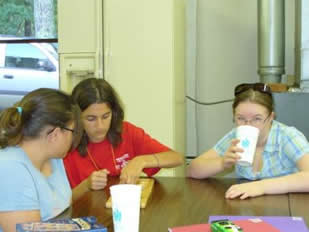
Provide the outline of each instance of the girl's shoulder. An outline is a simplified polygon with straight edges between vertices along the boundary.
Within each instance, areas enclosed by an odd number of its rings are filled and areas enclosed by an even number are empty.
[[[122,132],[122,133],[129,134],[140,132],[144,132],[145,131],[141,128],[137,126],[130,122],[126,121],[124,121],[122,127],[123,125]]]
[[[272,130],[274,134],[276,134],[280,137],[282,138],[287,137],[304,137],[303,133],[298,129],[296,127],[287,125],[283,123],[279,122],[275,120],[273,120]]]
[[[3,174],[11,176],[10,173],[15,175],[13,176],[24,176],[26,171],[26,173],[32,172],[30,171],[34,169],[34,168],[31,162],[28,157],[21,148],[17,147],[8,147],[0,150],[0,173]]]
[[[1,149],[0,150],[0,160],[2,161],[6,160],[7,161],[15,161],[27,163],[29,162],[29,159],[25,152],[24,153],[23,149],[17,146],[12,146]]]

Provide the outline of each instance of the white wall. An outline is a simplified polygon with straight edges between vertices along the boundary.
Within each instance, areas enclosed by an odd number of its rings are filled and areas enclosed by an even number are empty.
[[[243,82],[255,82],[259,80],[257,73],[257,2],[252,0],[192,0],[191,5],[196,5],[196,9],[191,10],[188,15],[188,22],[193,22],[196,15],[196,38],[187,38],[187,46],[196,47],[195,53],[196,62],[193,64],[187,61],[187,70],[192,69],[192,65],[195,65],[195,78],[187,75],[187,93],[202,102],[214,102],[233,98],[233,90],[236,85]],[[193,103],[188,103],[187,128],[187,155],[196,155],[212,147],[216,142],[220,138],[233,127],[232,116],[232,103],[226,103],[206,106],[200,105],[195,105],[196,111],[194,109]],[[286,74],[294,74],[294,1],[288,0],[286,2]]]
[[[185,151],[185,110],[184,94],[185,90],[184,83],[184,16],[185,0],[132,0],[128,1],[116,0],[104,0],[104,9],[104,76],[114,87],[119,94],[125,106],[126,121],[127,120],[143,128],[156,139],[170,147],[181,152]]]
[[[185,0],[131,0],[127,1],[119,0],[65,0],[58,3],[59,26],[59,44],[61,79],[61,89],[69,92],[79,81],[90,76],[103,77],[112,84],[122,100],[125,110],[125,119],[141,127],[153,137],[175,150],[185,153],[185,109],[184,58],[184,50]]]

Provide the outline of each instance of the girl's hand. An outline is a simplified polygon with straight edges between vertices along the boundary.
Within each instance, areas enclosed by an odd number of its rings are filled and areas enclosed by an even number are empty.
[[[88,185],[90,189],[95,190],[99,190],[103,189],[106,185],[107,184],[109,171],[105,169],[103,169],[101,170],[92,172],[92,173],[88,178]]]
[[[127,165],[122,169],[120,177],[120,183],[130,184],[134,184],[137,183],[138,180],[143,169],[144,169],[144,165],[145,165],[143,160],[142,157],[135,157],[127,163]]]
[[[233,185],[228,189],[225,195],[225,197],[229,199],[233,199],[238,197],[241,199],[245,199],[249,197],[255,197],[260,196],[265,194],[265,193],[262,182],[260,181],[253,181],[255,182],[245,183],[241,184]]]
[[[237,139],[233,139],[230,146],[227,150],[222,158],[222,164],[224,169],[225,169],[232,167],[241,157],[236,153],[240,152],[240,153],[244,151],[243,149],[238,147],[237,145],[239,142],[239,140]]]

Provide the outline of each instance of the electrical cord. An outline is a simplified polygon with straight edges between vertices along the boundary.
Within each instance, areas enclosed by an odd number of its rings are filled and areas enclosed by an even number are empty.
[[[235,99],[230,99],[224,100],[213,102],[202,102],[195,99],[189,96],[187,96],[185,97],[192,101],[198,104],[203,105],[213,105],[220,104],[228,102],[233,102],[234,100]]]

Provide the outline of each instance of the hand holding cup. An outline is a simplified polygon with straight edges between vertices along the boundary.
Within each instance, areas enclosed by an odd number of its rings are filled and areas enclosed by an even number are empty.
[[[236,145],[240,142],[239,141],[238,139],[233,139],[230,146],[225,153],[222,159],[222,164],[224,169],[230,168],[231,167],[237,163],[237,162],[241,157],[238,153],[244,152],[243,151],[243,149]]]

